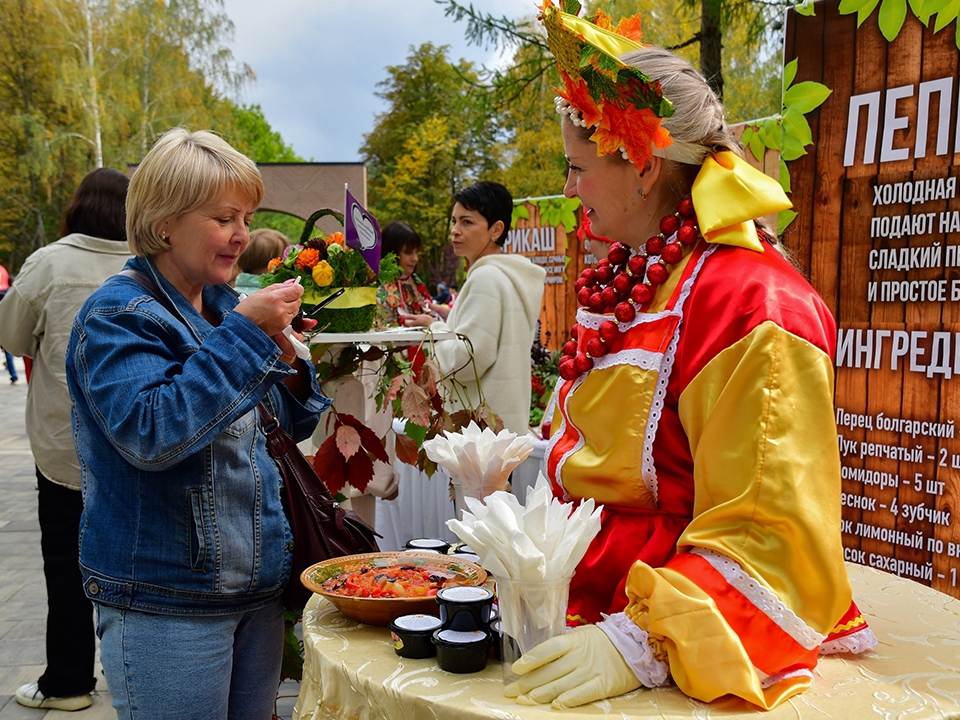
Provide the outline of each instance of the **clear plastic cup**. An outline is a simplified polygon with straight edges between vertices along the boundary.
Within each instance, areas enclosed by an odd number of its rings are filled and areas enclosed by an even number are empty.
[[[520,678],[512,672],[512,664],[526,652],[552,637],[562,634],[566,629],[566,620],[570,581],[571,577],[555,580],[517,580],[498,576],[495,581],[501,624],[501,655],[504,683],[508,684]]]

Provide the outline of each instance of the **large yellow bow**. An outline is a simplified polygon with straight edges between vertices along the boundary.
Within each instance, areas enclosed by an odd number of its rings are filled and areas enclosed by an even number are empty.
[[[732,152],[725,151],[710,155],[704,161],[692,188],[692,198],[701,232],[707,241],[740,247],[763,253],[763,247],[758,238],[753,220],[774,213],[791,208],[791,204],[778,182],[753,167]]]

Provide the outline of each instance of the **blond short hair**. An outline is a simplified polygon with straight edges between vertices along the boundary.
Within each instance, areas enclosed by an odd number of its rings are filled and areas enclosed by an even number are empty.
[[[276,257],[280,257],[284,251],[292,242],[286,235],[277,230],[270,228],[260,228],[250,232],[250,241],[247,247],[237,260],[238,267],[241,272],[260,275],[266,272],[269,261]]]
[[[158,229],[162,223],[178,217],[220,197],[234,187],[246,196],[254,208],[258,207],[263,197],[262,179],[255,163],[235,149],[219,136],[207,131],[191,132],[183,128],[173,128],[162,135],[150,150],[132,176],[126,200],[126,225],[128,242],[133,255],[152,257],[169,249],[169,243],[162,237]]]

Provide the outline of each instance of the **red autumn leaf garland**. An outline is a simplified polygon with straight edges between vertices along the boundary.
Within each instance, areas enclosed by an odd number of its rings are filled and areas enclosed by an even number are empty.
[[[342,424],[337,428],[335,435],[337,447],[341,454],[348,460],[360,449],[361,445],[360,436],[356,429],[348,425]]]
[[[337,493],[348,483],[360,491],[364,491],[373,476],[374,467],[372,458],[389,464],[389,458],[384,448],[383,441],[369,428],[353,416],[345,413],[337,413],[335,421],[334,432],[322,443],[314,459],[314,467],[332,493]]]
[[[572,78],[561,70],[560,73],[563,80],[564,90],[557,89],[557,93],[580,111],[583,120],[587,123],[587,127],[592,127],[601,120],[601,111],[590,94],[586,82],[578,78]]]

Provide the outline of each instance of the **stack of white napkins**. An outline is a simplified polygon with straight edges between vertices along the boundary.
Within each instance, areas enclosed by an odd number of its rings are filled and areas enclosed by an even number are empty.
[[[505,429],[496,434],[489,428],[480,429],[476,423],[472,421],[461,433],[446,432],[422,444],[427,456],[445,470],[455,484],[461,485],[464,495],[476,498],[484,497],[494,492],[504,490],[510,473],[529,456],[533,449],[535,438],[530,434],[520,437]]]
[[[448,520],[446,525],[480,557],[482,566],[497,577],[518,581],[551,581],[569,579],[582,559],[590,543],[599,532],[602,508],[589,499],[576,506],[554,498],[549,482],[541,472],[534,488],[527,493],[525,507],[509,492],[495,492],[481,501],[468,497],[466,501],[469,512],[464,512],[462,520]],[[504,634],[518,639],[525,634],[522,624],[528,621],[541,628],[551,625],[558,613],[565,613],[567,607],[560,608],[559,603],[563,601],[554,590],[520,586],[522,592],[510,594],[510,602],[506,607],[501,597],[500,611]]]

